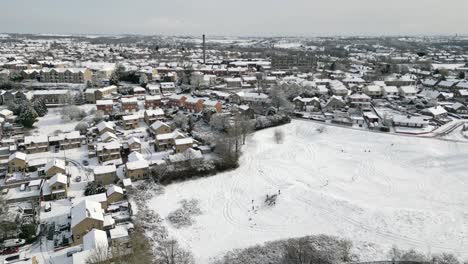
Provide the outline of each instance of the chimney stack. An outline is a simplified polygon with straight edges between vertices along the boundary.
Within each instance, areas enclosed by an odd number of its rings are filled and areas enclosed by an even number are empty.
[[[206,47],[205,36],[203,33],[203,64],[206,64]]]

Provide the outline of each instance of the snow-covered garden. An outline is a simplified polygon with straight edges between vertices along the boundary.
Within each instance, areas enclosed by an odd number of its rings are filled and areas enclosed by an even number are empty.
[[[193,252],[198,263],[206,263],[232,249],[249,247],[259,243],[292,237],[319,234],[335,235],[352,240],[361,260],[386,259],[386,254],[393,244],[401,248],[413,248],[426,253],[451,252],[462,258],[468,257],[466,246],[468,242],[468,178],[466,174],[468,167],[468,144],[431,139],[375,133],[336,127],[327,127],[307,121],[294,121],[290,124],[254,133],[248,140],[243,152],[238,169],[211,177],[173,184],[166,187],[164,193],[154,195],[146,205],[163,217],[170,236],[176,238],[182,245]],[[168,216],[181,207],[180,201],[195,199],[201,214],[190,214],[191,225],[181,226],[171,224]],[[268,196],[276,195],[276,202],[264,203]],[[274,140],[278,129],[282,131],[282,141]]]

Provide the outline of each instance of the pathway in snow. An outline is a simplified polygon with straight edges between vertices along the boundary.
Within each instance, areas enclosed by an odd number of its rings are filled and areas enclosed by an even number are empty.
[[[466,246],[468,242],[468,177],[466,173],[468,166],[468,146],[464,144],[424,138],[394,136],[336,127],[326,127],[322,134],[316,130],[323,125],[305,121],[295,121],[279,128],[285,132],[285,142],[277,145],[273,139],[274,128],[255,133],[244,148],[240,169],[207,178],[170,185],[163,194],[152,199],[148,205],[164,217],[179,206],[178,202],[183,199],[199,199],[203,215],[195,217],[196,223],[190,227],[175,230],[168,225],[170,234],[194,252],[199,263],[205,263],[211,258],[235,248],[242,248],[267,241],[299,236],[322,233],[347,237],[354,241],[364,241],[380,245],[370,249],[378,252],[363,252],[363,258],[378,255],[382,258],[392,243],[404,248],[413,248],[426,252],[450,251],[463,257],[468,257]],[[281,190],[275,205],[271,207],[263,204],[267,194],[274,194]]]

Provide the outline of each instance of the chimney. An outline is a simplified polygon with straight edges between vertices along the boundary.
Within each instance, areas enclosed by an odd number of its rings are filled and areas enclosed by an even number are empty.
[[[202,37],[203,39],[203,64],[206,64],[206,47],[205,36],[204,33]]]

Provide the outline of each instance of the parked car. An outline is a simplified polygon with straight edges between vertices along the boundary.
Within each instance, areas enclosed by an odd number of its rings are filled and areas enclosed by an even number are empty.
[[[8,239],[3,242],[1,246],[4,248],[16,247],[21,246],[25,244],[25,240],[23,239]]]
[[[70,257],[74,254],[82,251],[82,249],[80,248],[74,248],[70,249],[67,253],[67,257]]]
[[[77,176],[75,179],[76,182],[81,182],[82,179],[81,176]]]
[[[82,162],[84,166],[88,166],[89,164],[90,163],[86,160],[83,160]]]
[[[2,255],[6,255],[13,254],[19,252],[19,247],[12,247],[4,249],[1,252]]]
[[[50,212],[52,208],[50,201],[48,204],[47,202],[44,208],[45,213],[46,212]]]

